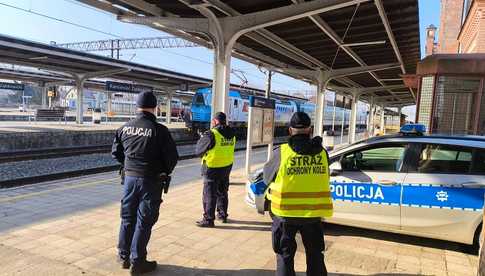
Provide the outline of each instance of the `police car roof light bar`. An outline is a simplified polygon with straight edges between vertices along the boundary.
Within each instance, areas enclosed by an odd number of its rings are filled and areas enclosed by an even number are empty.
[[[400,134],[405,135],[416,135],[421,136],[426,132],[426,128],[425,125],[421,124],[406,124],[402,126],[400,130]]]

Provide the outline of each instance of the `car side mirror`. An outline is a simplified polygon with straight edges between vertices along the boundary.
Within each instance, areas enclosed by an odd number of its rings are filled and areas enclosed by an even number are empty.
[[[343,171],[342,166],[340,162],[341,161],[334,161],[329,167],[331,176],[335,176],[339,174]]]

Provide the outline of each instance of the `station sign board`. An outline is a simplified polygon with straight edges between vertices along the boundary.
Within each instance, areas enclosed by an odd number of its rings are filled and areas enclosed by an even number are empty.
[[[148,86],[132,84],[128,83],[124,83],[107,81],[105,87],[106,90],[109,91],[120,92],[131,93],[152,92],[153,92],[153,88]]]
[[[24,84],[13,83],[1,82],[0,83],[0,89],[13,90],[17,90],[21,91],[24,90],[25,87]]]
[[[251,136],[251,141],[253,145],[269,144],[273,142],[274,126],[274,117],[275,101],[271,99],[264,98],[255,96],[250,96],[249,101],[250,107],[251,119],[249,127],[251,128],[252,135]]]
[[[269,99],[261,97],[255,96],[250,96],[249,99],[250,107],[264,108],[269,109],[275,109],[275,102],[273,99]]]

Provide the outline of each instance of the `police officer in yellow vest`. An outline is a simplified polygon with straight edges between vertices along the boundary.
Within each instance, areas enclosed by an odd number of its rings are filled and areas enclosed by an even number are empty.
[[[228,200],[229,178],[234,158],[234,151],[236,140],[234,132],[226,123],[226,115],[222,112],[217,112],[212,122],[214,127],[200,138],[196,146],[196,155],[202,156],[202,175],[204,179],[203,196],[203,206],[204,212],[202,220],[195,222],[198,227],[214,227],[215,213],[217,207],[217,218],[227,224],[228,210]]]
[[[322,146],[322,137],[311,138],[311,119],[305,112],[298,112],[292,115],[290,123],[290,137],[288,143],[274,150],[273,158],[264,165],[264,182],[270,184],[267,196],[271,203],[271,210],[273,214],[272,233],[272,242],[274,251],[277,256],[277,267],[276,276],[295,276],[294,265],[294,258],[297,247],[295,237],[296,233],[300,232],[306,252],[307,276],[327,275],[323,254],[324,248],[324,238],[322,218],[333,216],[333,207],[329,184],[328,154]]]

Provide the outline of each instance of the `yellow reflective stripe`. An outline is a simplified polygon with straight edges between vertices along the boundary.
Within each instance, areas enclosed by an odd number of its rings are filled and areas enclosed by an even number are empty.
[[[333,204],[277,204],[273,202],[272,201],[271,207],[275,209],[284,210],[332,210],[333,208]]]
[[[271,190],[271,196],[274,196],[280,198],[316,198],[329,197],[331,196],[331,192],[286,192],[280,193],[279,191]]]

